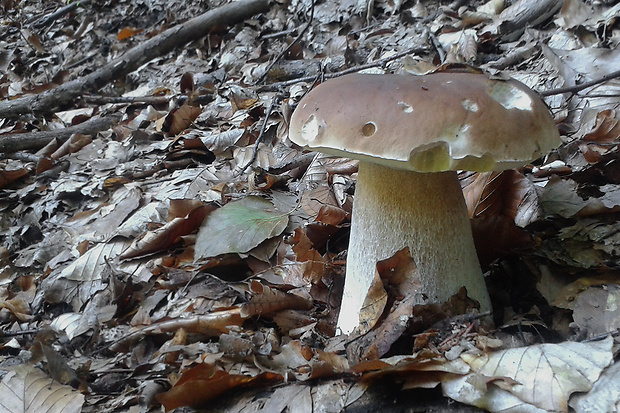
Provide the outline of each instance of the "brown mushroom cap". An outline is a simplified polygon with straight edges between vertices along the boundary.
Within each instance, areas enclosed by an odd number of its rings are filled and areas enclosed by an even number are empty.
[[[559,133],[546,105],[534,92],[516,80],[492,80],[481,74],[454,72],[440,72],[422,76],[352,74],[329,80],[314,89],[300,102],[291,119],[290,138],[295,143],[313,150],[382,164],[389,167],[424,172],[455,170],[484,171],[510,169],[532,161],[560,144]]]

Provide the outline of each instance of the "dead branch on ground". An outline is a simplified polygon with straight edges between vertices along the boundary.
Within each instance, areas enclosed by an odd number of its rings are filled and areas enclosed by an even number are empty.
[[[61,143],[68,139],[72,134],[77,133],[88,135],[94,135],[102,130],[106,130],[113,126],[119,119],[115,114],[107,117],[92,119],[78,125],[65,128],[45,131],[4,135],[0,137],[0,153],[10,153],[24,150],[39,149],[43,147],[54,139],[58,139]]]
[[[0,117],[12,118],[29,113],[40,113],[51,112],[58,108],[68,104],[76,97],[87,92],[95,92],[107,84],[128,74],[142,65],[173,50],[173,49],[206,36],[215,25],[230,25],[244,20],[257,14],[268,10],[269,0],[241,0],[218,7],[177,26],[171,28],[131,49],[121,56],[113,60],[101,68],[86,76],[82,77],[40,94],[26,96],[12,100],[0,102]]]

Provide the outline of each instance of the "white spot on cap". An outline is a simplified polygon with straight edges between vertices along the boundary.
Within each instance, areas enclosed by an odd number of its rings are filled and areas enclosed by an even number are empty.
[[[514,109],[530,111],[532,110],[533,101],[528,94],[507,82],[495,82],[493,85],[489,93],[490,96],[506,109]]]
[[[309,143],[313,142],[321,135],[323,130],[317,119],[315,115],[311,115],[306,122],[302,125],[301,129],[301,133],[302,139]]]
[[[406,113],[412,113],[413,111],[413,107],[407,103],[402,101],[398,102],[398,105],[403,112]]]
[[[477,112],[479,109],[477,103],[468,99],[464,99],[461,103],[461,104],[465,110],[472,112]]]

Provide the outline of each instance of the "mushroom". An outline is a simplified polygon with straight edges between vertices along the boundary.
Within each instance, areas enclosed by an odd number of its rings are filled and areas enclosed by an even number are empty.
[[[479,302],[481,311],[491,310],[491,304],[474,245],[468,214],[456,170],[495,171],[522,166],[560,145],[559,133],[546,105],[534,92],[516,80],[493,80],[480,73],[438,72],[424,76],[352,74],[328,80],[311,91],[300,101],[291,118],[289,133],[291,141],[312,150],[360,160],[352,215],[344,291],[337,326],[340,333],[351,333],[360,323],[360,311],[375,275],[377,261],[388,258],[407,246],[416,265],[421,288],[417,302],[444,302],[464,285],[469,296]]]

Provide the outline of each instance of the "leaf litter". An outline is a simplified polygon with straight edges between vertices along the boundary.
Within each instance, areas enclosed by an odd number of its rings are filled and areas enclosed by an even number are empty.
[[[158,53],[125,73],[121,63],[108,76],[80,86],[87,75],[101,76],[115,58],[134,55],[141,45],[205,12],[225,10],[226,2],[103,1],[70,2],[4,2],[0,31],[0,178],[2,218],[0,257],[1,389],[0,412],[39,411],[182,411],[342,411],[369,408],[391,411],[371,390],[389,381],[393,398],[413,408],[429,407],[423,400],[434,399],[444,411],[465,409],[464,404],[492,411],[612,411],[618,408],[617,377],[618,325],[618,176],[618,6],[607,2],[570,1],[458,2],[273,2],[246,0],[257,12],[212,26],[206,34]],[[350,337],[335,335],[357,168],[356,162],[304,153],[287,140],[288,119],[298,100],[318,81],[350,71],[424,73],[446,64],[474,64],[494,76],[513,76],[544,95],[565,141],[557,151],[516,171],[461,176],[477,247],[494,303],[494,329],[482,315],[470,314],[474,306],[464,290],[442,305],[413,306],[414,288],[399,283],[398,272],[414,264],[405,250],[380,264],[362,315],[362,328]],[[74,94],[39,100],[26,112],[13,112],[25,100],[64,89]],[[425,394],[404,400],[398,395]]]

